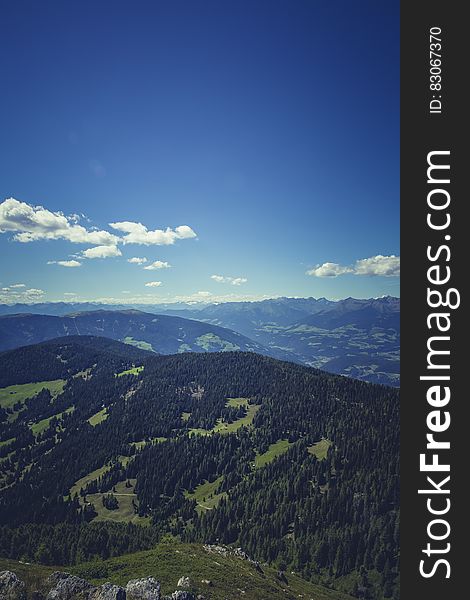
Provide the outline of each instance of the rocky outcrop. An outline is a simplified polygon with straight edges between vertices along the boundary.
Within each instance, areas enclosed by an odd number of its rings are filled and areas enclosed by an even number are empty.
[[[152,577],[130,580],[125,588],[108,582],[99,586],[95,586],[83,579],[68,573],[55,571],[51,574],[44,583],[44,589],[49,590],[44,593],[37,591],[30,592],[28,598],[32,600],[205,600],[203,595],[196,596],[187,589],[175,591],[172,595],[161,597],[161,583]],[[3,570],[0,574],[0,600],[27,600],[26,585],[12,572]],[[178,587],[188,588],[192,585],[188,577],[182,576],[178,582]],[[209,586],[214,585],[208,580],[202,580]]]
[[[94,590],[94,586],[82,578],[63,572],[53,572],[46,581],[46,587],[50,589],[50,590],[46,597],[46,600],[66,600],[87,599],[90,591]]]
[[[251,558],[242,548],[238,548],[232,549],[231,547],[218,545],[205,544],[203,547],[207,552],[218,554],[225,557],[232,556],[245,560],[252,564],[259,573],[264,574],[263,570],[259,562]]]
[[[98,587],[94,586],[82,578],[67,573],[57,572],[51,574],[46,582],[46,587],[51,588],[45,600],[126,600],[126,591],[121,587],[110,583],[106,583]]]
[[[191,584],[189,577],[183,576],[178,580],[177,587],[180,588],[186,589],[190,588]]]
[[[128,582],[126,588],[126,600],[160,600],[161,597],[160,592],[161,587],[159,582],[154,577],[148,577],[143,579],[135,579]]]
[[[126,593],[125,589],[120,586],[115,585],[110,583],[106,583],[92,590],[88,596],[88,600],[126,600]]]
[[[181,591],[175,591],[171,596],[171,600],[196,600],[196,596],[193,594],[189,592],[179,590]]]
[[[10,571],[2,571],[0,574],[0,598],[3,600],[26,600],[26,591],[25,584],[16,575],[16,574]]]
[[[205,600],[204,596],[199,595],[197,596],[190,592],[181,590],[178,590],[169,596],[165,596],[160,600]]]

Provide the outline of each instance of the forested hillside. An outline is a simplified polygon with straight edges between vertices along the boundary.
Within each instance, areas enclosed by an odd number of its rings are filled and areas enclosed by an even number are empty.
[[[358,597],[376,599],[398,597],[398,467],[399,407],[397,391],[254,354],[238,352],[158,356],[131,348],[128,356],[124,344],[87,338],[67,338],[0,354],[0,366],[5,378],[0,391],[0,556],[57,565],[75,565],[99,557],[106,558],[153,547],[165,535],[185,542],[239,546],[257,561],[273,564],[281,571],[294,571],[306,579],[340,589]]]

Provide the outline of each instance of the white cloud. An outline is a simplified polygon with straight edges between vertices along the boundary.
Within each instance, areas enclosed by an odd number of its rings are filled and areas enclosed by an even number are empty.
[[[400,257],[393,255],[388,256],[376,255],[376,256],[356,261],[355,268],[355,275],[361,275],[393,277],[400,275]]]
[[[24,243],[40,240],[54,240],[63,239],[75,243],[99,245],[117,245],[119,237],[106,231],[100,230],[89,230],[82,226],[77,224],[77,215],[67,216],[60,212],[52,212],[41,206],[33,206],[10,197],[0,204],[0,233],[10,232],[14,233],[13,240]]]
[[[337,277],[337,276],[352,272],[352,269],[349,267],[344,267],[336,263],[331,262],[327,262],[317,266],[312,269],[307,271],[308,275],[319,277]]]
[[[218,275],[213,275],[212,274],[211,279],[219,283],[227,283],[236,286],[238,286],[247,282],[247,278],[243,277],[234,277]]]
[[[129,259],[128,258],[127,262],[133,264],[140,264],[138,265],[144,264],[149,261],[148,260],[146,257],[139,258],[141,257],[133,257]]]
[[[60,266],[71,268],[81,267],[82,265],[83,264],[78,261],[73,259],[73,260],[50,261],[47,262],[48,265],[56,264]]]
[[[208,291],[199,291],[194,294],[194,297],[199,298],[208,298],[212,296],[212,293]]]
[[[122,253],[117,246],[111,246],[101,245],[103,246],[98,246],[87,249],[82,252],[82,256],[89,259],[102,258],[114,257],[121,256]]]
[[[373,276],[396,277],[400,275],[400,257],[393,255],[387,256],[377,255],[372,257],[357,260],[353,266],[343,266],[336,263],[328,262],[318,265],[312,269],[306,272],[307,275],[319,277],[335,277],[345,274],[350,274],[362,276]]]
[[[0,288],[0,303],[8,304],[23,303],[29,304],[40,301],[45,293],[43,290],[35,288],[18,288],[16,284],[12,286]]]
[[[63,295],[67,297],[77,297],[78,294],[74,292],[64,292],[64,294]]]
[[[89,220],[83,215],[77,214],[65,215],[60,211],[53,212],[41,206],[34,206],[9,197],[0,203],[0,233],[11,233],[14,241],[24,243],[42,240],[65,240],[75,244],[84,244],[92,246],[77,254],[70,255],[77,260],[61,261],[50,261],[50,264],[56,264],[67,267],[76,267],[81,266],[80,260],[84,258],[89,259],[123,256],[117,244],[168,245],[174,244],[178,240],[195,238],[196,234],[189,226],[183,225],[173,228],[150,230],[143,224],[131,221],[116,222],[109,225],[125,235],[119,235],[91,226],[84,226],[78,223]],[[170,263],[162,261],[156,261],[144,268],[151,270],[170,268]],[[147,258],[134,257],[127,260],[132,264],[144,265],[148,262]]]
[[[158,287],[162,285],[162,282],[160,281],[152,281],[145,283],[146,288],[147,287]]]
[[[12,289],[16,289],[25,288],[26,286],[25,284],[21,283],[17,284],[14,284],[9,287]]]
[[[128,221],[121,222],[109,223],[110,227],[126,234],[122,239],[124,244],[159,245],[173,245],[177,239],[187,239],[196,237],[196,233],[187,225],[178,226],[174,229],[168,228],[165,230],[158,229],[154,230],[148,230],[146,226],[141,223]]]
[[[169,268],[172,266],[167,262],[166,262],[158,260],[151,263],[151,264],[144,267],[144,270],[156,270]]]

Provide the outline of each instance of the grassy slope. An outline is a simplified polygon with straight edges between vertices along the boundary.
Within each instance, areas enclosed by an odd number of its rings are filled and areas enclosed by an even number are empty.
[[[296,576],[288,575],[288,587],[277,580],[275,570],[267,567],[263,567],[264,574],[257,572],[251,563],[238,557],[226,556],[208,552],[200,545],[194,544],[160,543],[154,550],[119,557],[105,561],[85,564],[73,569],[76,573],[97,583],[108,581],[122,585],[132,578],[152,575],[162,582],[162,593],[172,593],[176,588],[178,579],[182,576],[188,576],[192,582],[191,591],[203,594],[207,600],[219,600],[243,597],[248,600],[292,600],[301,594],[305,599],[322,600],[348,600],[348,596],[313,585]],[[201,580],[213,581],[213,586],[204,585]]]
[[[150,440],[143,440],[131,442],[129,442],[130,445],[135,447],[138,450],[142,449],[145,445],[149,444],[156,444],[161,443],[167,441],[168,438],[164,437],[155,437]]]
[[[223,476],[220,476],[212,482],[207,481],[197,486],[193,492],[183,492],[186,498],[195,500],[197,503],[197,512],[202,512],[205,510],[209,510],[215,507],[223,496],[226,496],[226,493],[217,493],[217,489],[218,489],[223,480]]]
[[[313,455],[319,460],[325,459],[327,455],[329,447],[332,445],[332,441],[327,439],[323,439],[308,448],[308,452]]]
[[[212,433],[226,434],[235,432],[236,431],[243,426],[247,427],[251,425],[256,414],[261,407],[260,405],[255,405],[249,404],[247,398],[229,398],[227,401],[227,406],[236,407],[243,405],[247,408],[247,415],[231,423],[226,423],[219,419],[212,430],[200,429],[190,429],[189,434],[208,435]]]
[[[245,426],[249,426],[251,425],[256,414],[261,407],[260,405],[249,405],[247,409],[247,415],[231,423],[225,423],[219,420],[214,429],[214,433],[231,433],[237,431],[240,427]]]
[[[137,504],[137,496],[134,490],[136,479],[130,479],[131,487],[127,488],[124,481],[120,482],[115,485],[116,492],[110,491],[105,494],[100,493],[87,495],[87,501],[94,505],[97,515],[92,521],[103,521],[124,522],[144,525],[149,523],[150,519],[141,517],[135,513],[132,501],[134,500]],[[109,510],[103,506],[102,497],[109,494],[113,495],[118,499],[119,507],[115,510]]]
[[[285,453],[288,449],[290,445],[289,440],[283,439],[271,444],[266,452],[262,454],[257,454],[255,460],[255,467],[258,468],[262,467],[271,462],[277,457]]]
[[[74,484],[69,492],[72,496],[79,493],[81,488],[85,488],[87,484],[92,481],[97,479],[111,469],[110,465],[106,465],[100,468],[99,468],[83,477]]]
[[[115,492],[111,491],[104,493],[87,494],[86,501],[94,505],[97,515],[92,521],[102,521],[131,522],[135,524],[146,525],[150,524],[150,518],[146,517],[141,517],[134,512],[133,499],[138,506],[135,490],[136,479],[130,479],[130,487],[126,487],[126,481],[119,481],[115,486]],[[112,464],[107,464],[84,476],[73,485],[69,492],[71,496],[79,493],[81,488],[85,488],[86,485],[99,478],[111,469]],[[117,510],[109,510],[103,506],[102,500],[104,495],[112,494],[116,496],[119,506]],[[129,461],[131,457],[123,456],[118,456],[119,462],[125,467]],[[80,497],[80,503],[83,504],[83,498]]]
[[[208,333],[198,337],[195,342],[196,345],[202,348],[207,351],[221,350],[226,351],[235,351],[240,349],[240,347],[226,340],[224,340],[217,335],[213,333]]]
[[[102,422],[107,419],[109,415],[108,416],[107,409],[103,408],[88,419],[88,423],[94,427]]]
[[[74,406],[67,408],[65,412],[58,413],[50,417],[46,418],[34,423],[30,426],[32,433],[36,436],[44,431],[49,427],[50,423],[53,418],[60,420],[62,419],[63,414],[72,412],[74,410]]]
[[[240,397],[238,398],[228,398],[226,404],[228,406],[236,408],[240,406],[243,406],[248,407],[249,403],[249,399],[247,398]]]
[[[129,369],[116,374],[116,377],[119,377],[127,375],[139,375],[139,373],[143,371],[144,367],[145,366],[140,366],[136,367],[133,367]]]
[[[127,344],[132,345],[136,347],[141,349],[150,351],[155,352],[155,351],[150,343],[140,340],[135,340],[131,337],[125,337],[122,341]]]
[[[59,395],[63,390],[65,384],[65,380],[59,379],[60,380],[46,381],[10,386],[0,389],[0,407],[5,408],[9,408],[18,402],[23,404],[26,399],[33,397],[39,393],[44,388],[48,389],[53,397]],[[16,418],[17,413],[9,416],[10,421]]]
[[[13,438],[5,439],[7,440],[0,441],[0,447],[7,445],[16,441],[16,438],[14,436]]]
[[[58,569],[76,574],[96,584],[101,584],[108,581],[124,586],[130,579],[153,576],[162,583],[162,590],[164,594],[172,593],[177,587],[177,581],[182,576],[188,576],[191,581],[191,591],[205,595],[206,600],[228,600],[242,598],[246,600],[293,600],[300,597],[306,600],[353,600],[350,596],[309,583],[295,575],[287,574],[288,582],[287,586],[276,578],[276,570],[262,565],[263,573],[259,573],[249,561],[233,556],[225,556],[206,551],[200,544],[160,543],[154,550],[122,556],[103,561],[92,562],[73,567],[59,567]],[[0,570],[10,569],[26,582],[30,591],[41,587],[41,583],[56,568],[39,565],[27,565],[15,561],[0,559]],[[201,580],[210,580],[214,585],[209,586]]]
[[[21,580],[25,582],[28,594],[35,590],[41,590],[45,580],[54,570],[70,570],[62,567],[57,568],[36,564],[31,564],[3,558],[0,558],[0,571],[7,570],[14,572]]]

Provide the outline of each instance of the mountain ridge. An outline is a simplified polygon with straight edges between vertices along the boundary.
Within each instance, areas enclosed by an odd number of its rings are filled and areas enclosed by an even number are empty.
[[[256,351],[269,355],[280,355],[280,352],[271,352],[260,344],[247,338],[241,334],[218,326],[180,317],[147,313],[133,309],[122,311],[103,310],[74,313],[63,316],[28,314],[5,315],[0,317],[0,350],[11,349],[69,335],[94,335],[107,337],[135,345],[158,353],[169,354],[187,351],[235,350]]]
[[[170,330],[171,344],[161,337],[155,340],[146,337],[144,343],[163,353],[183,351],[214,351],[222,349],[247,349],[285,360],[289,360],[372,382],[399,386],[400,302],[398,298],[387,296],[382,298],[360,299],[348,298],[336,301],[319,298],[283,298],[253,302],[231,302],[199,306],[175,305],[145,306],[146,312],[135,306],[128,306],[117,312],[129,319],[165,318],[186,319],[191,344],[186,345],[176,329]],[[89,305],[61,304],[59,312],[67,308],[71,314],[55,317],[69,320],[71,332],[76,332],[76,323],[92,314],[112,319],[110,308],[102,304],[97,311]],[[91,330],[84,330],[86,334],[103,335],[103,328],[98,326]],[[120,336],[109,332],[104,334],[119,339],[126,339],[124,330]],[[224,331],[209,329],[196,331],[199,327],[223,327]],[[129,335],[134,340],[139,340],[140,329]],[[49,337],[62,335],[64,331],[55,330]],[[2,323],[9,322],[0,316],[0,337]],[[34,323],[33,314],[29,313],[29,323]],[[21,313],[14,317],[20,322],[22,317]],[[3,338],[8,337],[8,331],[4,331]]]

